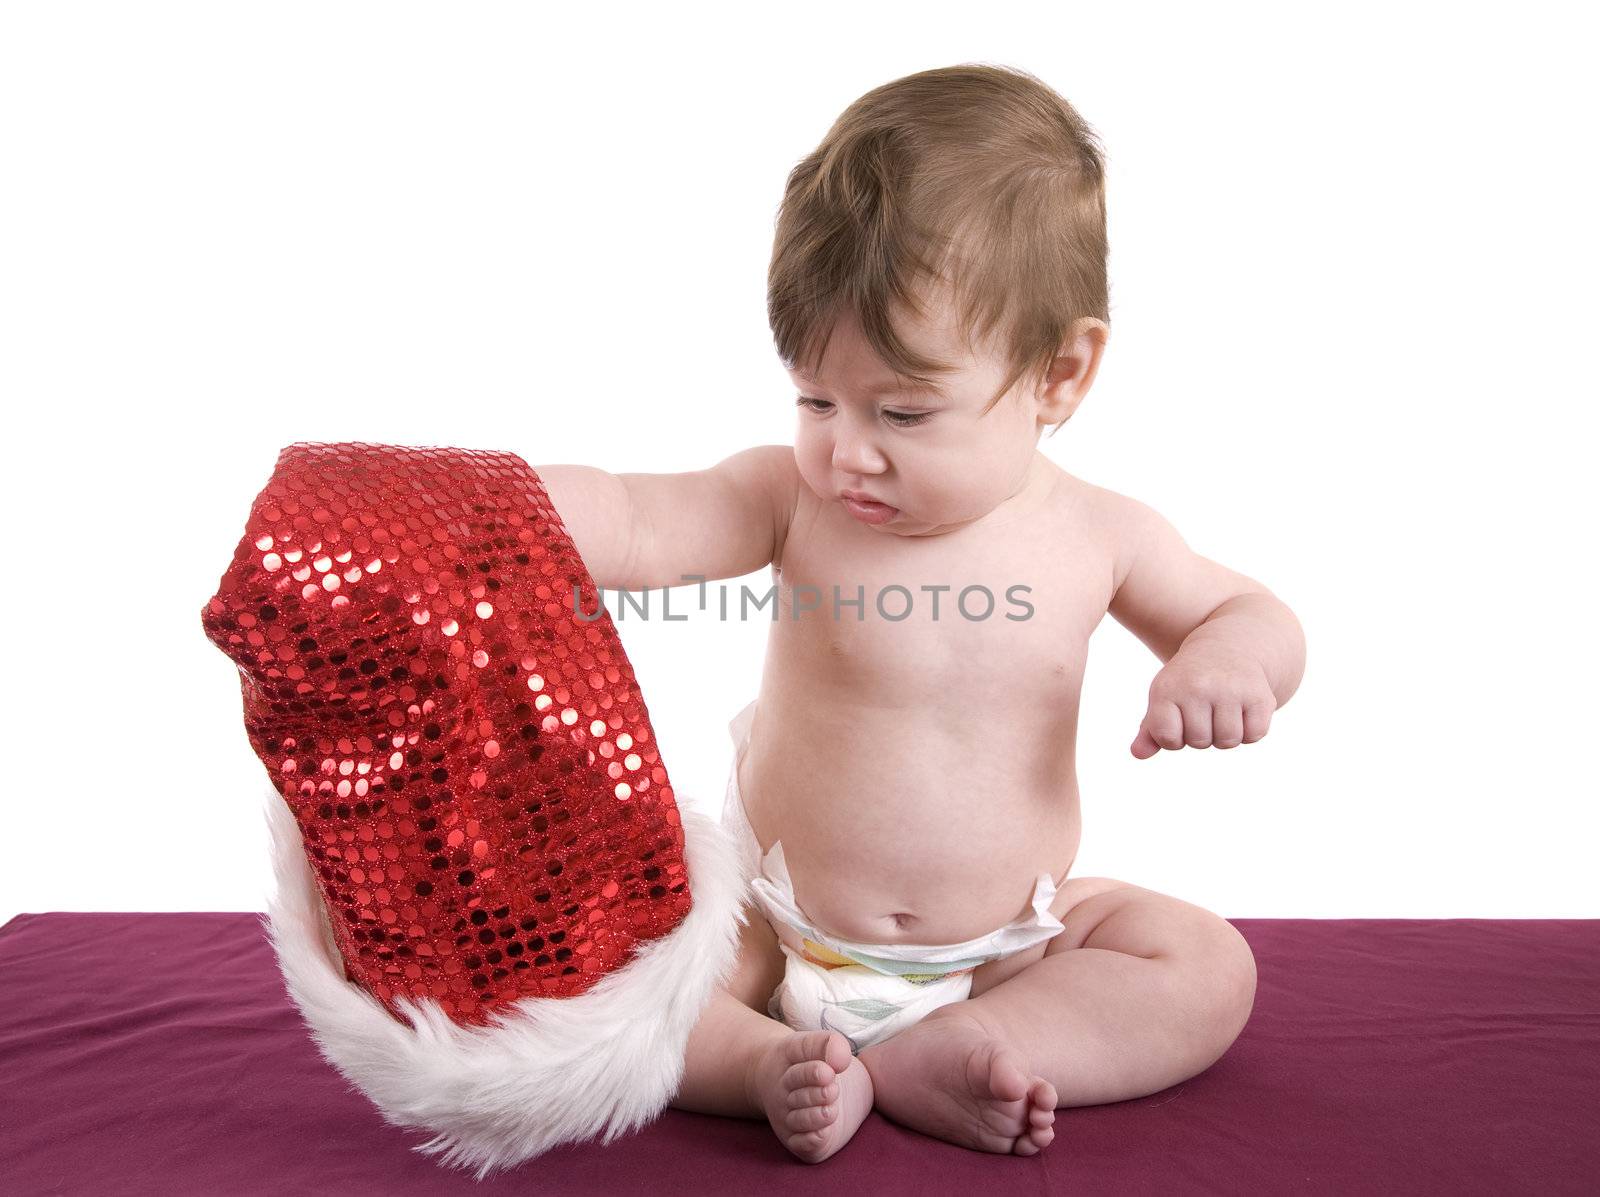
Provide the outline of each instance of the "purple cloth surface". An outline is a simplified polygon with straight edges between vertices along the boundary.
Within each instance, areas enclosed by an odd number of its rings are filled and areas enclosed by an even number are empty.
[[[321,1059],[287,998],[257,916],[249,913],[53,913],[20,915],[0,929],[0,1181],[7,1194],[62,1193],[754,1193],[780,1186],[788,1193],[956,1193],[1592,1193],[1600,1191],[1600,920],[1234,920],[1258,957],[1256,1010],[1237,1044],[1207,1072],[1155,1095],[1116,1104],[1058,1111],[1055,1143],[1034,1158],[989,1156],[924,1137],[872,1114],[847,1148],[820,1165],[799,1164],[776,1141],[764,1123],[675,1112],[611,1146],[571,1145],[480,1183],[409,1149],[426,1136],[393,1128]]]

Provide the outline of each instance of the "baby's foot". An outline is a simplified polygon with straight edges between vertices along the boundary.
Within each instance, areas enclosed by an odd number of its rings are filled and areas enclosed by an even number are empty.
[[[876,1107],[893,1121],[941,1139],[974,1149],[1005,1154],[1034,1155],[1053,1140],[1057,1093],[1042,1077],[1029,1075],[1023,1056],[971,1016],[944,1007],[886,1040],[865,1049],[858,1058],[872,1076]]]
[[[837,1032],[809,1030],[778,1039],[759,1057],[750,1077],[750,1093],[761,1104],[778,1139],[801,1160],[812,1164],[828,1158],[848,1142],[873,1107],[872,1081],[862,1063],[852,1056],[847,1041]]]

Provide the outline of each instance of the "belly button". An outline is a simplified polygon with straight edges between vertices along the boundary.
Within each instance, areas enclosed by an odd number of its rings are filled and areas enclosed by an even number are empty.
[[[896,924],[897,929],[903,929],[908,925],[917,921],[916,916],[906,913],[897,913],[890,916]]]

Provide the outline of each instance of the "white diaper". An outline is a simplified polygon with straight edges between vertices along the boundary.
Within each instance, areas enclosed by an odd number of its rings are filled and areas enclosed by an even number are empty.
[[[1049,872],[1039,874],[1029,912],[996,931],[956,945],[864,944],[838,938],[820,930],[796,903],[781,843],[776,841],[763,857],[745,811],[737,782],[738,766],[748,739],[756,705],[753,700],[728,725],[736,747],[722,819],[739,843],[753,900],[774,928],[786,961],[785,977],[767,1004],[769,1014],[797,1030],[828,1029],[844,1034],[855,1053],[906,1028],[940,1006],[963,1000],[970,994],[973,968],[990,961],[1005,958],[1052,938],[1064,925],[1048,910],[1058,890]]]

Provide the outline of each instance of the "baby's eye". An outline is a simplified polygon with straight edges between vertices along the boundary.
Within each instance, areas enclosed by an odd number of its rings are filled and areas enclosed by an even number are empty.
[[[893,426],[904,428],[912,427],[924,422],[930,418],[931,413],[909,413],[884,410],[883,415]],[[832,408],[830,401],[819,400],[806,397],[798,397],[796,402],[799,407],[821,414]]]

